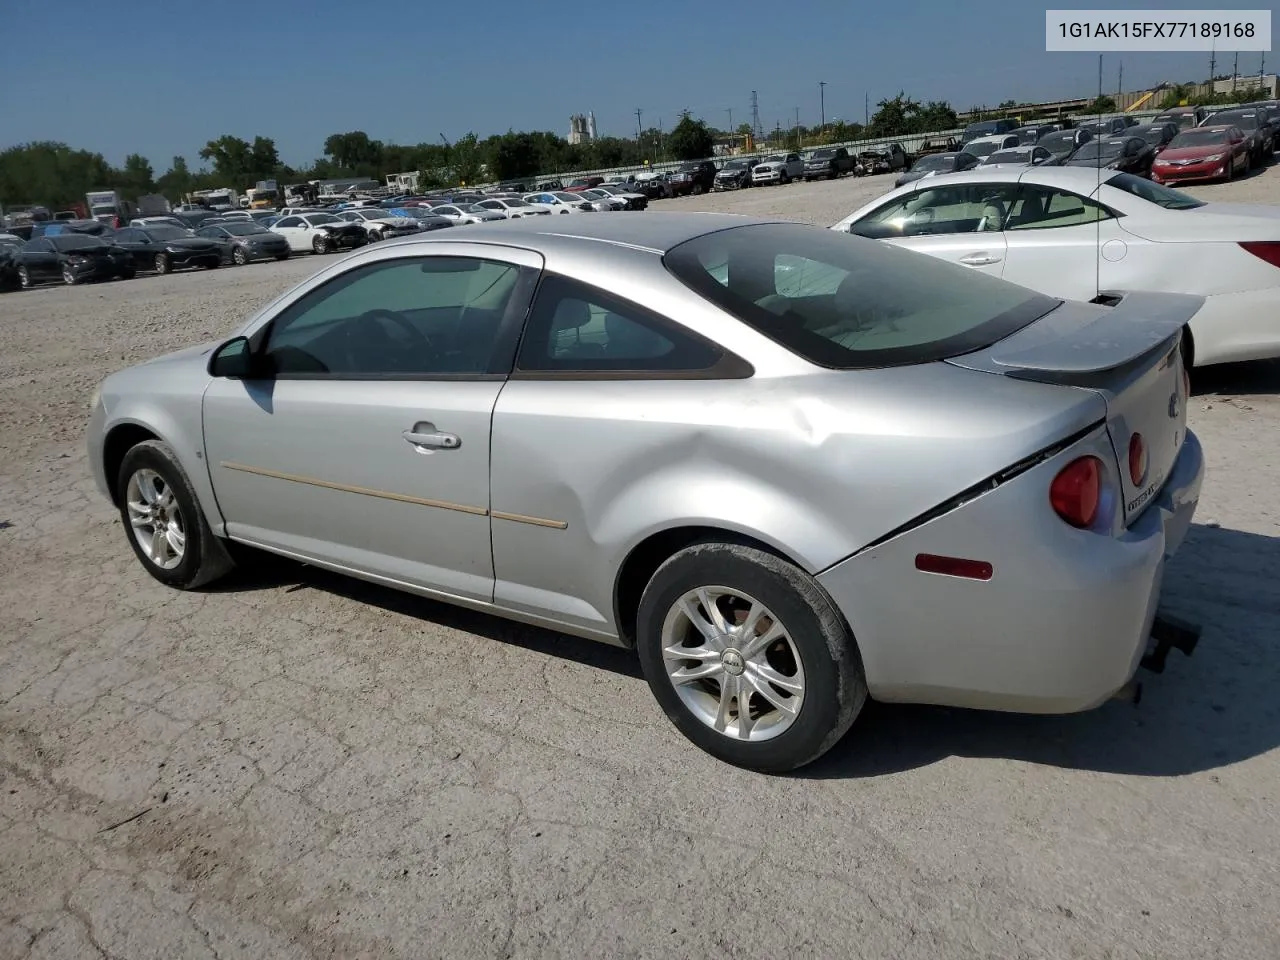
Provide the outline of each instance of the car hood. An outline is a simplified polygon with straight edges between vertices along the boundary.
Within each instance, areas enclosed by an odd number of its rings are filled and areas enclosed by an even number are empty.
[[[763,162],[756,165],[755,170],[775,171],[783,168],[786,164],[782,161],[771,161],[767,162]]]
[[[717,172],[716,178],[735,178],[750,174],[751,170],[744,168],[734,168],[732,169],[724,169]]]
[[[1083,158],[1072,158],[1066,161],[1064,165],[1068,166],[1087,167],[1102,167],[1109,166],[1114,164],[1118,165],[1122,158],[1118,156],[1111,157]]]
[[[152,368],[159,365],[172,366],[188,365],[194,369],[203,369],[207,364],[207,358],[210,353],[225,341],[225,338],[192,346],[147,360],[133,368],[126,369],[116,376],[127,375],[131,369]]]
[[[1174,148],[1166,148],[1156,159],[1165,161],[1180,160],[1199,160],[1217,154],[1226,154],[1232,151],[1232,145],[1225,143],[1201,146]]]
[[[219,245],[219,241],[212,240],[212,239],[197,237],[160,241],[155,241],[159,244],[166,246],[170,246],[187,249],[207,249]]]
[[[387,224],[391,226],[402,227],[411,226],[417,223],[418,219],[395,215],[372,218],[372,222]]]

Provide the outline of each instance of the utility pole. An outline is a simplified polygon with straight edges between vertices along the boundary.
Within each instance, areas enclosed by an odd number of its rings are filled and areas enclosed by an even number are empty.
[[[819,81],[820,93],[820,129],[825,132],[825,91],[826,81]]]
[[[759,116],[757,91],[751,90],[751,107],[752,115],[751,126],[754,139],[763,139],[763,131],[760,122]]]
[[[640,108],[636,108],[635,113],[637,120],[638,142],[643,138],[643,130],[641,121],[642,111]]]
[[[1120,60],[1119,67],[1117,95],[1117,105],[1118,107],[1120,97],[1123,92],[1123,62]]]
[[[1209,85],[1210,86],[1209,93],[1213,94],[1213,86],[1216,68],[1216,42],[1211,48],[1210,70]]]
[[[794,127],[797,145],[797,150],[801,150],[802,142],[800,132],[800,126],[799,115],[800,109],[797,105],[794,109],[795,111],[795,123]]]
[[[1238,67],[1238,59],[1239,55],[1236,51],[1234,58],[1232,80],[1232,92],[1235,93],[1237,87]]]
[[[728,132],[732,135],[734,131],[732,120],[732,108],[727,108],[728,120]]]
[[[869,125],[869,93],[864,93],[864,126]]]
[[[1259,76],[1259,95],[1262,96],[1262,87],[1264,82],[1265,58],[1265,52],[1262,52],[1260,61]],[[1271,96],[1271,91],[1268,91],[1266,95]]]

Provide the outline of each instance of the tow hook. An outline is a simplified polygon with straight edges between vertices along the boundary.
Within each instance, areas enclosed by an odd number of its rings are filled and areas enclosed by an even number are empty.
[[[1192,655],[1199,641],[1202,630],[1201,626],[1172,616],[1157,614],[1152,625],[1151,637],[1154,641],[1154,647],[1141,659],[1140,666],[1158,674],[1163,672],[1169,651],[1175,648],[1187,656]]]

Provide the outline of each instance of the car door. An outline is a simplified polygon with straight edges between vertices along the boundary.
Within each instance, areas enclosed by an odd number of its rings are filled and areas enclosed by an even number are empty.
[[[1055,297],[1088,300],[1096,296],[1100,290],[1123,286],[1127,245],[1113,212],[1095,201],[1068,190],[1023,183],[1006,222],[1006,256],[1005,279]]]
[[[312,561],[454,597],[490,602],[494,585],[489,523],[490,422],[495,402],[509,372],[519,331],[542,261],[533,252],[463,244],[439,244],[431,254],[367,260],[300,294],[249,340],[260,371],[249,379],[214,378],[203,396],[206,461],[228,536]]]
[[[57,259],[51,242],[44,238],[37,238],[29,241],[24,245],[20,265],[25,267],[29,277],[33,280],[39,280],[58,275],[59,271]]]
[[[997,277],[1004,273],[1006,245],[1002,226],[1018,190],[1016,184],[977,182],[938,185],[930,184],[928,177],[918,189],[893,199],[851,225],[850,232],[874,238],[966,266]]]
[[[116,231],[115,240],[116,244],[126,251],[129,255],[131,262],[135,268],[146,268],[151,266],[150,255],[142,241],[142,236],[137,228],[124,228]]]
[[[308,226],[300,216],[289,216],[277,222],[271,229],[284,237],[289,244],[291,250],[295,252],[310,250],[310,239]]]

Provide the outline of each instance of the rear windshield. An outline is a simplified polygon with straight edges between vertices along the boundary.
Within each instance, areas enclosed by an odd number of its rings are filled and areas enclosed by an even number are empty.
[[[986,158],[983,162],[990,165],[1001,164],[1029,164],[1031,159],[1031,150],[1007,150],[994,152]]]
[[[919,159],[912,168],[913,171],[952,170],[955,165],[956,154],[952,153],[928,155]]]
[[[1121,190],[1170,210],[1183,210],[1197,208],[1203,206],[1204,202],[1184,193],[1156,183],[1150,180],[1127,173],[1120,173],[1105,182],[1108,186]]]
[[[1065,146],[1074,146],[1076,133],[1072,132],[1057,132],[1052,134],[1047,135],[1039,140],[1039,144],[1050,150]]]
[[[1096,159],[1102,157],[1118,156],[1122,151],[1125,145],[1125,140],[1094,140],[1086,143],[1077,150],[1071,159]]]
[[[988,141],[982,142],[974,141],[966,145],[963,151],[982,158],[986,157],[995,151],[999,145],[997,141]]]
[[[46,238],[59,250],[64,251],[101,247],[106,245],[103,240],[96,237],[77,234],[65,234]]]
[[[798,224],[756,224],[706,234],[673,247],[664,258],[665,267],[685,285],[750,326],[812,363],[835,369],[854,369],[928,362],[975,351],[1004,338],[1054,309],[1059,301],[954,264],[867,239]]]

